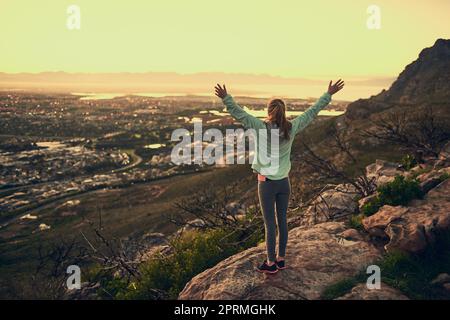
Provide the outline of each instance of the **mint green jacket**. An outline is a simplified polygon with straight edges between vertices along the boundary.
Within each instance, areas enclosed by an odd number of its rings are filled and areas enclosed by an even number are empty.
[[[314,119],[318,115],[319,111],[326,107],[331,102],[331,95],[328,93],[324,93],[314,105],[310,107],[303,113],[291,121],[292,125],[289,139],[279,139],[278,158],[277,169],[274,171],[270,170],[271,174],[262,174],[265,172],[264,168],[271,165],[262,164],[256,156],[252,165],[252,169],[272,180],[279,180],[288,176],[291,168],[291,164],[290,157],[292,144],[296,134],[306,128]],[[229,94],[222,100],[231,116],[242,124],[247,129],[254,129],[257,131],[260,129],[267,130],[268,126],[264,121],[253,116],[248,113],[240,106],[236,104],[232,96]]]

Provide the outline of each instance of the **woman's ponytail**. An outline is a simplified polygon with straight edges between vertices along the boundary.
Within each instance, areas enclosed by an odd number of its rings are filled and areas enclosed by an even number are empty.
[[[290,132],[292,125],[286,118],[286,110],[285,103],[280,99],[274,99],[269,102],[268,107],[268,115],[267,120],[272,123],[276,123],[279,129],[282,134],[284,139],[290,139]]]

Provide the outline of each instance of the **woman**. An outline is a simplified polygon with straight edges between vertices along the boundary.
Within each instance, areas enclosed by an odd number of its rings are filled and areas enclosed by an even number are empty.
[[[243,124],[246,129],[278,129],[279,141],[277,170],[272,174],[261,175],[263,165],[257,161],[252,164],[252,169],[258,173],[258,194],[265,225],[265,231],[267,258],[261,265],[257,267],[257,271],[272,274],[281,269],[285,269],[285,252],[288,238],[287,221],[286,217],[290,192],[290,184],[288,175],[291,167],[290,156],[292,143],[296,134],[306,128],[323,108],[329,104],[332,95],[344,88],[344,82],[340,79],[334,84],[330,81],[327,92],[323,94],[317,102],[302,114],[291,121],[286,120],[286,105],[281,99],[272,99],[268,105],[268,115],[265,121],[260,120],[244,111],[227,92],[225,85],[221,86],[217,84],[215,88],[215,94],[222,100],[231,116]],[[278,254],[276,254],[276,223],[278,227]]]

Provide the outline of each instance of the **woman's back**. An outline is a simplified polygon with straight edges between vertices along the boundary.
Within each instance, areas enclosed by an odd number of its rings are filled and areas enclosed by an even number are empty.
[[[276,117],[271,121],[264,121],[253,116],[244,111],[234,100],[231,95],[228,94],[222,99],[228,111],[234,118],[242,123],[245,128],[256,130],[256,138],[257,149],[253,158],[252,169],[272,180],[279,180],[287,177],[291,168],[291,164],[290,157],[292,144],[296,134],[307,126],[316,116],[331,100],[331,94],[325,93],[314,105],[309,108],[302,114],[291,121],[284,123],[289,127],[287,139],[285,136],[285,130],[280,130],[280,126],[275,121]]]

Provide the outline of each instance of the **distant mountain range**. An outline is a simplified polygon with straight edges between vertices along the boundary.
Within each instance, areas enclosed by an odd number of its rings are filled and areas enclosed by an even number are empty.
[[[244,74],[213,72],[208,72],[188,74],[182,74],[171,72],[119,73],[74,73],[58,72],[24,73],[9,74],[0,72],[0,90],[13,89],[64,92],[108,92],[186,94],[211,94],[212,88],[217,82],[226,83],[234,94],[252,96],[269,96],[278,95],[288,97],[315,97],[321,94],[326,87],[328,79],[288,78],[263,74]],[[372,95],[379,92],[391,84],[394,78],[388,77],[370,78],[360,78],[346,79],[349,90],[341,95],[341,99],[351,100]]]

